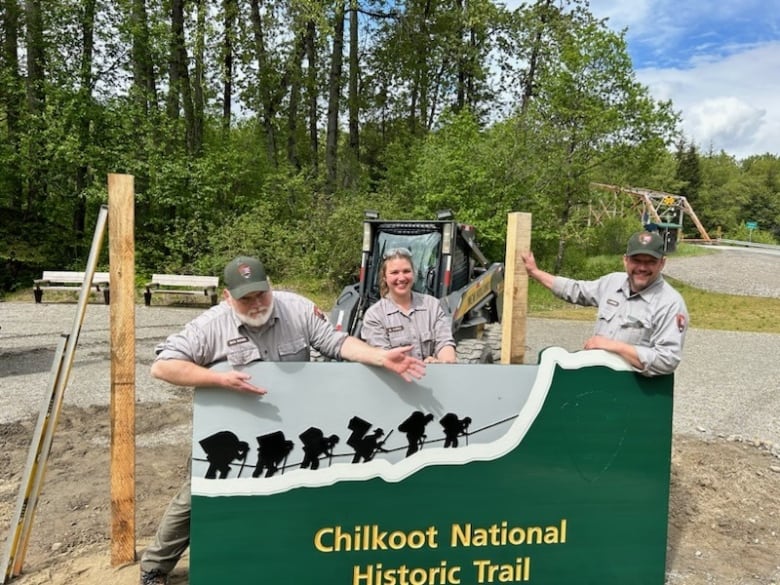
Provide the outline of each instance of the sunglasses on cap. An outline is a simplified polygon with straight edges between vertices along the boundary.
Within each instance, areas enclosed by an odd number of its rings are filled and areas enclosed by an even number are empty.
[[[412,253],[408,248],[402,247],[400,248],[393,248],[386,251],[383,255],[383,260],[390,258],[397,257],[401,257],[412,258]]]

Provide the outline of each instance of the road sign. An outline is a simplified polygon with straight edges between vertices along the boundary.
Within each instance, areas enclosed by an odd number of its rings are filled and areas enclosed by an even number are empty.
[[[757,222],[753,221],[750,221],[746,222],[746,228],[749,230],[753,230],[757,229]]]

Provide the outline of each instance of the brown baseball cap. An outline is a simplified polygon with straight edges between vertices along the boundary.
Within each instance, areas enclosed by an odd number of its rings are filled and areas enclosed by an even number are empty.
[[[239,256],[232,260],[224,269],[224,282],[230,293],[233,298],[241,298],[253,292],[268,291],[270,288],[264,267],[261,261],[255,258],[246,256]]]
[[[630,238],[627,247],[626,255],[631,256],[645,254],[652,256],[656,258],[661,258],[665,256],[664,241],[662,237],[656,232],[643,231],[633,234]]]

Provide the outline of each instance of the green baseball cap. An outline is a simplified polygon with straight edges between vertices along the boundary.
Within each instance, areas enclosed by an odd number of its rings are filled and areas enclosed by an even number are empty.
[[[231,261],[224,269],[224,282],[232,297],[238,299],[254,292],[264,291],[268,291],[270,288],[262,262],[256,258],[244,256],[239,256]]]
[[[627,247],[626,256],[631,256],[645,254],[652,256],[656,258],[661,258],[665,256],[664,241],[662,237],[656,232],[643,231],[633,234],[630,238]]]

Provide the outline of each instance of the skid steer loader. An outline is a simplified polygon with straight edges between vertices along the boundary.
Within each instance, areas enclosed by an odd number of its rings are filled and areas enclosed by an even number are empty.
[[[472,226],[456,222],[450,210],[438,212],[436,220],[381,220],[376,212],[366,211],[363,226],[362,251],[358,283],[344,287],[330,314],[331,323],[338,329],[359,337],[364,312],[380,298],[378,273],[384,253],[394,248],[406,248],[411,251],[417,275],[412,290],[439,298],[444,311],[451,318],[453,334],[457,342],[456,351],[459,363],[491,363],[500,357],[500,327],[487,328],[493,334],[486,334],[486,326],[499,324],[502,312],[504,263],[490,263],[477,245],[475,231]]]

